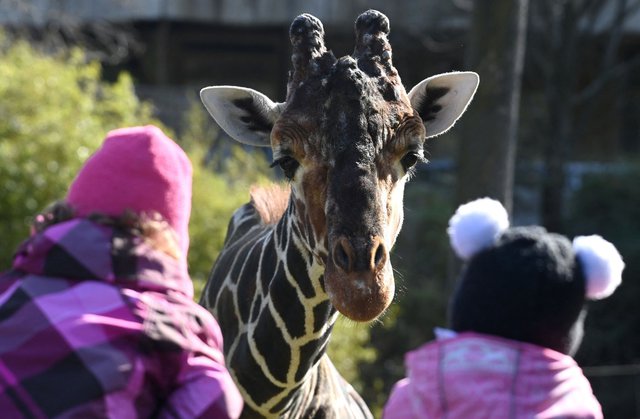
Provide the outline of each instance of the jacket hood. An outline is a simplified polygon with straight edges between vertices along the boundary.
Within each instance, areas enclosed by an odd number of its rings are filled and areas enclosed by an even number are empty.
[[[143,238],[130,235],[123,230],[99,224],[83,218],[77,218],[51,226],[43,232],[33,235],[22,244],[14,257],[13,268],[31,274],[75,280],[98,280],[142,291],[148,290],[160,292],[177,291],[193,299],[193,285],[187,271],[186,262],[174,259],[163,252],[154,249],[144,242]]]

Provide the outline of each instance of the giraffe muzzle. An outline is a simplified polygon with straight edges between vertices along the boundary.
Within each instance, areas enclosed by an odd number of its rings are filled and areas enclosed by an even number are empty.
[[[372,320],[379,316],[388,306],[392,300],[395,288],[393,276],[386,245],[381,237],[375,237],[369,240],[349,239],[343,236],[335,240],[331,253],[331,257],[325,272],[325,287],[331,301],[335,308],[347,317],[355,321],[364,322]]]

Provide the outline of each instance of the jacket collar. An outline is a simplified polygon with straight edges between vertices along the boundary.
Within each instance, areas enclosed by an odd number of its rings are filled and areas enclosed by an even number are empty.
[[[143,238],[132,236],[123,230],[99,224],[83,218],[77,218],[48,227],[45,231],[33,235],[22,244],[14,257],[13,268],[31,274],[75,280],[99,280],[129,288],[162,292],[174,290],[193,298],[193,286],[188,274],[186,260],[177,260],[160,251],[154,249],[144,242]]]

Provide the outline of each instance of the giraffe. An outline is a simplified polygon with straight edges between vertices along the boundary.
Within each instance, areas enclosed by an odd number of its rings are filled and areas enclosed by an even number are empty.
[[[245,400],[244,417],[328,418],[373,417],[362,399],[337,372],[325,352],[333,325],[339,313],[357,322],[368,322],[378,317],[391,303],[395,287],[389,252],[402,226],[404,184],[423,158],[425,140],[447,131],[463,113],[474,95],[479,79],[473,72],[446,73],[425,79],[407,93],[392,62],[392,51],[387,38],[390,23],[385,15],[372,9],[358,16],[355,24],[356,42],[353,54],[338,59],[325,47],[323,24],[315,17],[304,13],[293,20],[290,30],[293,70],[289,73],[286,100],[278,104],[256,90],[232,86],[212,86],[201,89],[201,99],[214,120],[235,140],[250,145],[272,147],[274,167],[279,165],[288,181],[287,188],[252,189],[251,200],[232,215],[222,252],[215,263],[200,302],[216,316],[223,331],[226,362]]]

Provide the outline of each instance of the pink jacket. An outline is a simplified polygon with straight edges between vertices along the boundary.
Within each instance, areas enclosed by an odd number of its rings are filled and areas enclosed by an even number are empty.
[[[462,333],[455,337],[429,343],[407,354],[405,360],[409,376],[395,384],[383,414],[384,419],[403,418],[588,418],[602,418],[601,408],[580,368],[570,356],[534,345],[476,333]]]

